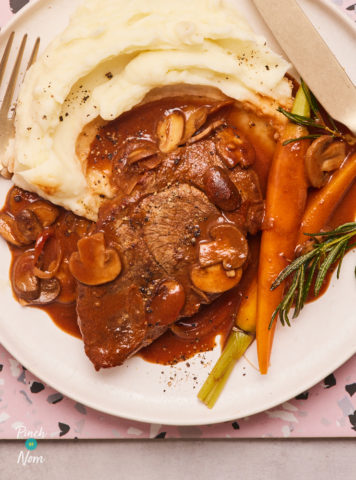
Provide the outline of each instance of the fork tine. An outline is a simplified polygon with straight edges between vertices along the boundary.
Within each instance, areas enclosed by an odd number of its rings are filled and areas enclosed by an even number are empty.
[[[0,84],[1,84],[7,63],[9,55],[12,45],[15,33],[16,32],[12,32],[9,38],[6,46],[4,52],[0,65]]]
[[[40,39],[39,36],[36,40],[32,53],[27,66],[27,70],[29,69],[36,60],[40,44]]]
[[[10,107],[14,92],[18,75],[26,43],[27,39],[27,34],[25,34],[21,43],[21,45],[17,56],[15,65],[13,69],[5,95],[2,104],[1,111],[8,111]]]

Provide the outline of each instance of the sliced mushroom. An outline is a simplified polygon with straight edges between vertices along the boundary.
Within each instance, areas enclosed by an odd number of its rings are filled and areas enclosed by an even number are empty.
[[[205,138],[212,132],[224,125],[225,125],[225,121],[223,120],[217,120],[209,125],[203,130],[195,135],[187,141],[188,144],[192,144]]]
[[[203,178],[204,190],[210,201],[224,211],[233,211],[239,208],[242,202],[240,194],[236,187],[230,178],[227,171],[220,167],[212,167],[207,170]]]
[[[185,291],[181,284],[175,281],[165,281],[160,285],[156,294],[153,298],[149,306],[149,312],[147,316],[147,320],[149,324],[164,326],[165,325],[170,325],[176,321],[185,303]]]
[[[5,213],[1,212],[0,215],[0,235],[8,242],[16,246],[21,246],[22,244],[21,239],[19,239],[19,234],[15,220],[11,217]]]
[[[137,162],[148,158],[154,155],[158,152],[156,145],[152,143],[144,142],[146,143],[146,145],[139,147],[128,154],[128,161],[129,165],[133,164]]]
[[[151,170],[156,168],[160,165],[162,160],[158,155],[155,155],[141,161],[140,163],[140,167],[141,167],[145,170]]]
[[[239,165],[243,168],[247,168],[253,164],[255,160],[255,151],[252,145],[246,140],[240,137],[235,127],[229,127],[219,130],[216,135],[216,141],[217,139],[216,147],[219,154],[228,168],[233,168]]]
[[[235,226],[228,224],[216,225],[211,229],[210,234],[214,241],[205,243],[201,242],[199,246],[199,262],[202,267],[207,267],[222,262],[224,269],[230,271],[234,269],[239,268],[246,262],[248,253],[248,244],[244,235]]]
[[[24,210],[15,218],[5,213],[0,213],[0,235],[8,242],[16,246],[24,246],[33,243],[41,232],[42,228],[35,214],[29,210]]]
[[[40,280],[33,274],[34,260],[34,252],[27,252],[16,258],[12,268],[12,283],[15,293],[19,298],[29,302],[39,297],[40,293]]]
[[[125,173],[120,175],[120,183],[119,185],[123,192],[127,195],[131,195],[137,184],[142,180],[143,176],[141,173]]]
[[[32,305],[43,305],[51,303],[59,297],[61,289],[60,283],[57,278],[52,278],[50,279],[40,280],[40,296],[31,302]]]
[[[165,153],[169,153],[176,149],[180,144],[184,135],[185,121],[184,115],[181,111],[175,110],[174,111],[165,116],[163,119],[158,122],[157,129],[157,134],[159,141],[159,148],[161,152]]]
[[[38,236],[42,234],[43,228],[53,225],[59,214],[59,209],[56,207],[44,201],[38,200],[33,201],[35,196],[26,192],[22,192],[19,188],[14,188],[10,193],[7,203],[7,208],[10,214],[4,212],[0,213],[0,235],[9,242],[17,246],[22,246],[29,245],[37,240]],[[26,200],[25,193],[28,198],[25,204],[22,200]],[[26,204],[26,208],[22,207]]]
[[[78,252],[74,252],[71,256],[69,264],[70,271],[75,278],[82,283],[89,285],[99,285],[107,283],[114,280],[121,273],[121,263],[119,255],[117,251],[113,249],[106,249],[105,244],[104,233],[96,233],[96,234],[80,239],[77,244]]]
[[[239,282],[242,276],[242,269],[225,270],[220,262],[219,264],[203,268],[199,266],[192,267],[191,275],[191,279],[195,287],[196,287],[204,292],[211,293],[222,293],[236,286]]]
[[[34,266],[34,273],[38,278],[45,279],[51,279],[55,277],[61,265],[63,257],[62,251],[61,244],[57,239],[56,242],[56,256],[55,260],[52,260],[49,265],[47,270],[43,270],[37,266],[37,260]],[[35,259],[36,260],[39,258]]]
[[[17,215],[15,219],[18,229],[21,235],[24,239],[23,244],[26,245],[35,242],[39,235],[41,235],[43,228],[37,216],[33,211],[28,209],[25,209]]]
[[[198,130],[203,126],[207,119],[209,112],[209,108],[205,106],[201,106],[199,107],[190,107],[184,110],[185,118],[185,126],[184,133],[183,137],[181,141],[182,144],[191,138],[195,133]]]
[[[306,154],[305,163],[308,178],[312,186],[316,188],[322,188],[327,182],[331,172],[339,168],[345,158],[346,150],[345,144],[340,141],[335,141],[334,138],[328,135],[324,135],[314,140],[308,149]]]
[[[60,284],[58,280],[54,278],[50,279],[42,280],[35,276],[34,271],[34,251],[29,251],[18,257],[14,263],[12,270],[12,283],[15,293],[23,305],[44,305],[52,302],[57,298],[60,293]]]
[[[29,206],[29,210],[31,210],[36,216],[40,222],[43,227],[47,227],[51,225],[56,221],[58,217],[60,212],[58,208],[51,204],[40,201],[35,202]]]

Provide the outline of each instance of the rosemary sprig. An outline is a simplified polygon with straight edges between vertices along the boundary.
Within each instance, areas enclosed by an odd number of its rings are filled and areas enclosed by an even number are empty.
[[[334,128],[331,128],[315,119],[291,113],[287,111],[281,107],[278,107],[278,111],[284,115],[291,121],[296,124],[313,128],[323,131],[315,135],[319,136],[327,134],[345,141],[350,142],[349,136],[344,135]]]
[[[351,222],[342,225],[330,231],[314,233],[315,234],[304,233],[315,240],[310,251],[298,257],[280,273],[271,286],[271,290],[275,289],[285,280],[291,276],[292,281],[281,302],[276,309],[272,316],[269,329],[278,315],[282,324],[290,326],[289,311],[294,304],[294,311],[293,318],[297,317],[304,306],[307,299],[314,280],[314,296],[318,295],[321,289],[327,274],[335,263],[339,262],[337,273],[337,279],[339,277],[342,261],[347,251],[356,245],[356,243],[352,243],[352,238],[356,236],[356,222]]]

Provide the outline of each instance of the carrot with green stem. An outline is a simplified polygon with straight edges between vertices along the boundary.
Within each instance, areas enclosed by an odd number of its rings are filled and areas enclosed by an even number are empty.
[[[254,277],[251,283],[237,313],[235,324],[229,337],[225,347],[221,355],[198,394],[198,398],[202,401],[210,408],[214,406],[232,371],[236,362],[242,357],[247,349],[255,338],[257,309],[257,277]],[[294,107],[293,112],[305,116],[309,116],[309,105],[303,90],[301,88],[297,94]],[[295,142],[288,147],[278,147],[293,152],[290,156],[293,161],[298,157],[303,157],[309,142]],[[305,128],[290,124],[287,128],[288,132],[283,137],[281,143],[286,140],[296,136],[304,136],[308,133]],[[304,207],[307,187],[303,168],[298,169],[302,171],[299,175],[303,180],[303,188],[305,191],[300,202]],[[276,271],[274,277],[270,283],[268,289],[270,294],[270,288],[273,281],[280,271],[285,267],[284,262],[279,271]],[[298,232],[297,227],[295,227],[293,249],[295,246],[295,240]],[[269,324],[273,310],[269,316],[267,326]],[[274,303],[276,308],[280,300]],[[291,165],[292,171],[295,166]],[[304,166],[304,157],[302,163]]]
[[[306,127],[288,122],[277,146],[269,174],[267,187],[265,221],[261,241],[258,276],[256,330],[257,347],[260,372],[265,375],[268,371],[276,320],[271,322],[274,313],[283,298],[284,285],[282,281],[277,289],[271,290],[271,286],[279,274],[293,258],[301,222],[305,209],[308,185],[305,167],[305,156],[310,143]],[[309,118],[310,114],[310,106],[304,89],[300,87],[297,94],[291,114]],[[288,141],[294,139],[293,143]]]

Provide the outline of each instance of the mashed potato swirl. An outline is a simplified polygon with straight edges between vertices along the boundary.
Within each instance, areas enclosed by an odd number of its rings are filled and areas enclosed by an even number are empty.
[[[155,87],[178,84],[204,85],[219,88],[225,95],[250,104],[267,115],[275,116],[276,104],[289,106],[292,85],[283,77],[290,65],[267,47],[264,38],[255,34],[236,9],[217,0],[105,0],[87,0],[77,9],[65,31],[54,40],[27,74],[20,93],[17,109],[15,142],[2,161],[13,174],[14,183],[72,211],[95,221],[102,199],[111,195],[109,185],[104,183],[95,191],[86,179],[85,166],[76,155],[76,139],[85,126],[99,116],[105,120],[112,120],[142,101],[146,94]]]

